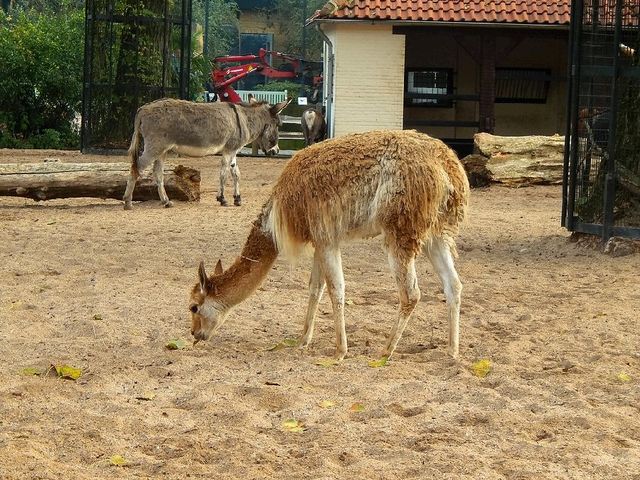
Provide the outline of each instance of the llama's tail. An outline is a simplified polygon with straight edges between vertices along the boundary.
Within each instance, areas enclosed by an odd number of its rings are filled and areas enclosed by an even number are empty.
[[[131,173],[134,178],[138,178],[140,174],[138,163],[139,156],[141,135],[140,131],[141,117],[138,115],[136,115],[134,123],[134,130],[131,141],[130,146],[128,150],[128,154],[131,162]]]
[[[264,227],[266,231],[270,232],[279,254],[294,264],[298,258],[309,251],[309,244],[303,241],[296,235],[295,226],[291,224],[290,220],[286,215],[283,207],[277,199],[272,196],[263,207]]]

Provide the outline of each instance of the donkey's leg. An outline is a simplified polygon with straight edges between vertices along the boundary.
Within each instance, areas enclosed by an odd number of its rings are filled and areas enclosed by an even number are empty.
[[[344,315],[345,288],[340,249],[336,247],[323,249],[317,248],[317,254],[320,261],[322,270],[324,274],[327,287],[332,303],[334,316],[334,321],[336,336],[336,349],[335,358],[339,361],[343,359],[347,352],[347,342]]]
[[[462,285],[455,268],[453,256],[448,242],[441,237],[433,239],[430,245],[425,250],[442,284],[448,308],[449,328],[449,340],[448,342],[449,352],[453,357],[457,357],[459,352],[459,325]]]
[[[322,261],[317,250],[315,251],[309,286],[309,299],[302,336],[299,342],[299,347],[307,347],[313,337],[315,318],[317,311],[318,304],[323,294],[325,286],[325,281],[321,267]]]
[[[219,195],[215,198],[220,202],[221,206],[227,206],[227,202],[224,196],[224,190],[227,177],[227,174],[231,160],[233,157],[233,155],[226,153],[222,153],[221,161],[220,180]]]
[[[421,294],[418,284],[415,268],[415,258],[413,254],[402,251],[397,251],[393,245],[388,249],[388,260],[395,279],[397,284],[400,304],[396,323],[391,332],[386,346],[383,355],[388,358],[392,355],[400,339],[414,309],[420,298]]]
[[[158,189],[158,193],[161,201],[164,207],[168,208],[173,206],[173,203],[169,199],[164,186],[163,174],[164,160],[164,155],[161,155],[155,160],[153,173],[156,184]]]
[[[235,154],[232,159],[230,164],[231,172],[234,183],[234,206],[241,206],[241,200],[239,183],[240,179],[240,171],[237,162],[237,158]]]
[[[130,175],[127,181],[127,184],[125,192],[123,196],[124,204],[124,210],[132,210],[132,197],[135,186],[138,176],[137,172],[131,167]]]
[[[139,173],[141,172],[151,164],[155,155],[145,146],[143,153],[138,158],[136,164],[136,170],[132,165],[125,192],[123,196],[125,210],[130,210],[132,207],[132,199],[133,193]]]

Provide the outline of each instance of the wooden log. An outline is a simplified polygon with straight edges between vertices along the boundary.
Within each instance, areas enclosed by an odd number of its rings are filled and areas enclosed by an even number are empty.
[[[0,164],[0,196],[17,196],[40,200],[45,200],[57,198],[86,197],[122,199],[129,174],[130,165],[126,163],[78,163],[46,162],[44,163]],[[165,165],[164,170],[165,188],[170,199],[175,200],[200,201],[200,171],[180,165]],[[142,172],[134,191],[133,200],[159,200],[158,193],[150,171]]]

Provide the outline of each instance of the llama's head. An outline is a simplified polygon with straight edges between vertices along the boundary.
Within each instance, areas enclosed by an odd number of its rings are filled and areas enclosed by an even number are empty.
[[[189,308],[192,316],[192,325],[191,332],[197,342],[201,340],[208,340],[222,325],[230,308],[223,303],[217,284],[216,286],[215,277],[222,273],[222,266],[219,260],[214,271],[214,277],[208,278],[205,269],[204,262],[201,262],[198,271],[199,281],[192,290]]]

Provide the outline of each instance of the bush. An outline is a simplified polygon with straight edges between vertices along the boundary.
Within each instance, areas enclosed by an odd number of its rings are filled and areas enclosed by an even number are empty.
[[[0,78],[0,123],[4,128],[0,141],[4,144],[17,144],[22,147],[37,146],[41,148],[79,148],[78,136],[73,134],[71,125],[74,117],[81,107],[83,64],[84,15],[82,10],[75,7],[62,8],[55,13],[50,11],[16,10],[12,17],[0,10],[0,62],[2,74]]]

